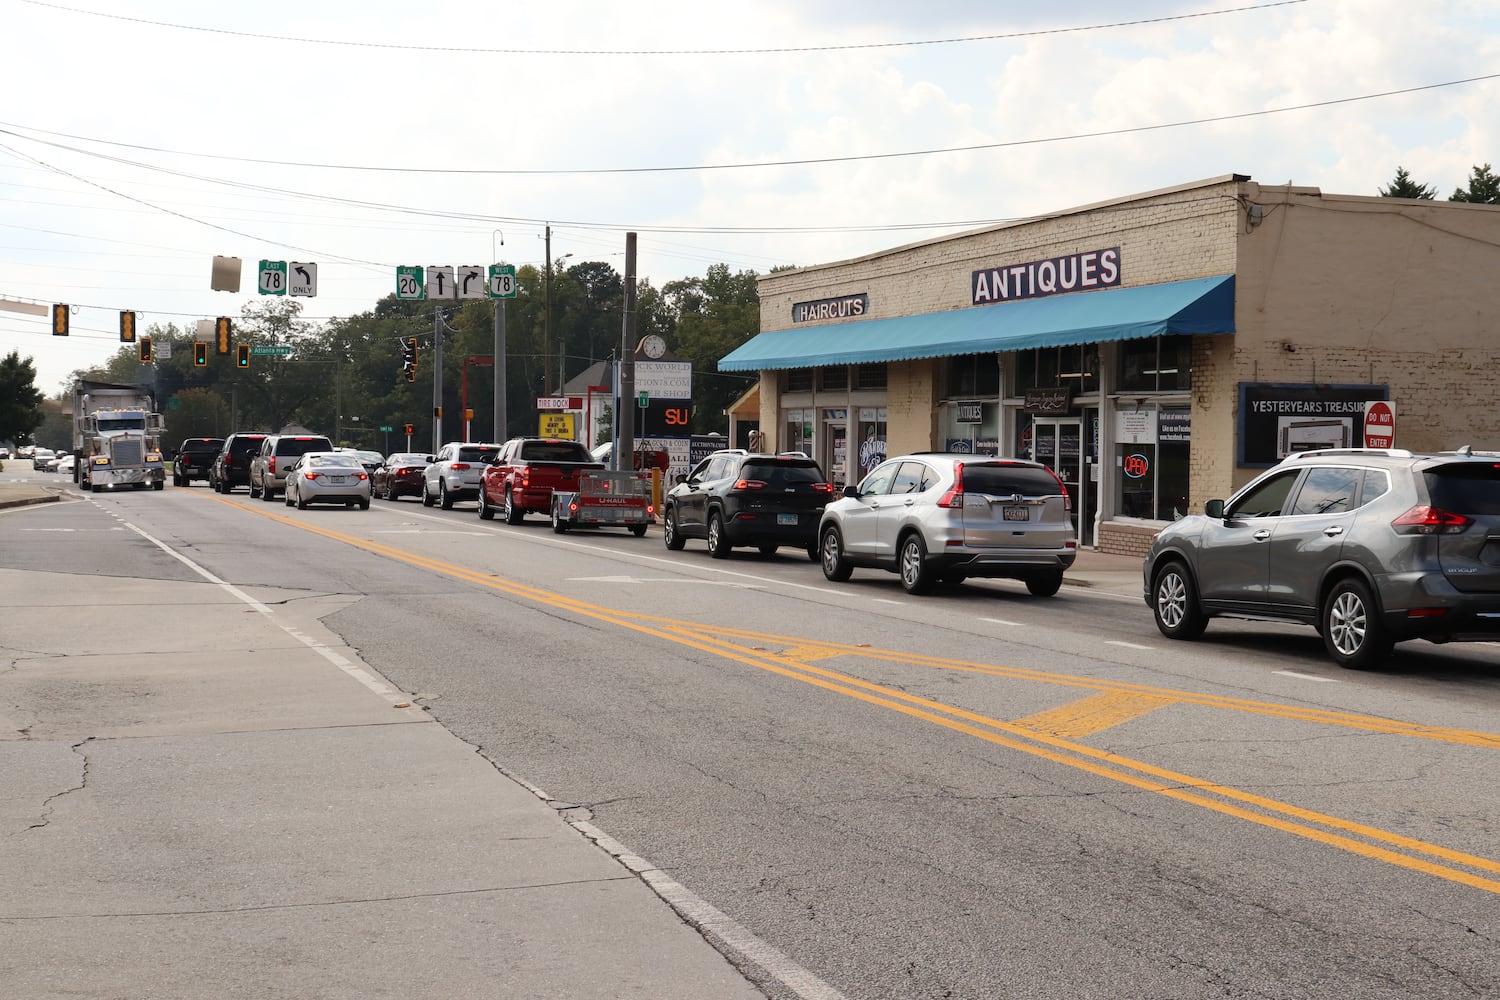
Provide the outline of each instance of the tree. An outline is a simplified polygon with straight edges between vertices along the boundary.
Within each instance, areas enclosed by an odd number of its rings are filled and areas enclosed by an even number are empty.
[[[723,411],[754,381],[754,375],[718,372],[718,361],[759,333],[759,307],[757,275],[753,270],[731,273],[727,264],[711,264],[703,277],[667,283],[662,292],[675,313],[676,338],[672,349],[693,362],[694,384],[694,404],[691,426],[693,433],[725,432]]]
[[[1491,165],[1487,162],[1482,166],[1473,166],[1467,191],[1461,188],[1456,190],[1449,200],[1455,202],[1491,204],[1500,204],[1500,177],[1491,172]]]
[[[13,350],[0,361],[0,439],[19,443],[27,440],[43,420],[41,405],[44,397],[35,385],[36,373],[32,358],[21,359],[18,351]]]
[[[226,437],[230,432],[230,417],[228,403],[217,391],[203,388],[191,388],[179,391],[168,405],[165,415],[164,447],[175,448],[182,440],[192,437]]]
[[[1411,179],[1409,174],[1403,167],[1397,166],[1395,180],[1387,187],[1380,189],[1379,193],[1381,197],[1404,198],[1423,200],[1433,200],[1435,196],[1435,190],[1432,186],[1418,184]]]

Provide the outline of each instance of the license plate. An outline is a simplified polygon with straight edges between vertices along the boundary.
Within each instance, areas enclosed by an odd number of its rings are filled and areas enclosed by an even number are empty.
[[[1007,506],[1003,508],[1003,519],[1006,521],[1029,521],[1029,508],[1021,506]]]
[[[330,484],[341,485],[347,483],[347,477],[341,476],[330,476],[329,479]]]
[[[790,525],[795,526],[798,522],[798,515],[794,513],[779,513],[777,516],[777,525]]]

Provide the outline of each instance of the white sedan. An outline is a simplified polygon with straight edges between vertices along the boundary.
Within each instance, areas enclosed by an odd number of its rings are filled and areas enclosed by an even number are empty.
[[[304,510],[312,503],[335,503],[350,507],[357,503],[361,509],[368,509],[371,501],[371,478],[354,454],[338,452],[309,452],[299,457],[286,473],[285,505]]]

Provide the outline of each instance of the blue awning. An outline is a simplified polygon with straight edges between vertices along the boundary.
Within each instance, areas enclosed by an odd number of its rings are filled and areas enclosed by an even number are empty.
[[[1063,295],[910,316],[794,328],[761,333],[719,361],[721,371],[754,371],[896,361],[1134,339],[1169,334],[1225,334],[1234,332],[1234,275],[1223,276]]]

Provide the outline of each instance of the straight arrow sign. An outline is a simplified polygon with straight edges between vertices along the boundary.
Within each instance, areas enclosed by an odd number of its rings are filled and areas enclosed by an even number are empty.
[[[426,290],[428,299],[450,299],[455,297],[456,291],[454,279],[454,268],[448,264],[443,266],[427,266],[426,271]]]

